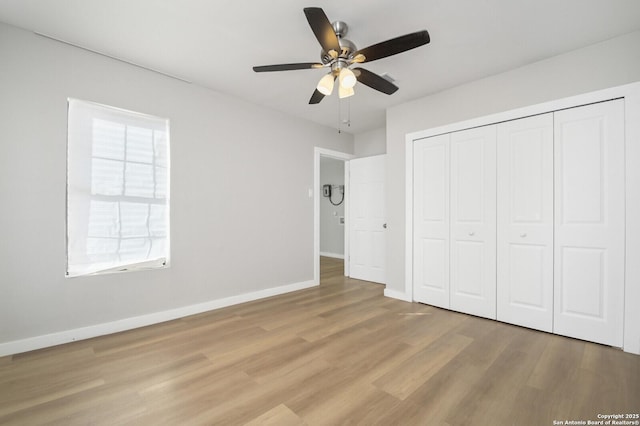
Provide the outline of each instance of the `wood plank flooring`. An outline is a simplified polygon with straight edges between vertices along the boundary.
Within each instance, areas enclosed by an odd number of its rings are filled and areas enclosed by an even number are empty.
[[[0,359],[0,425],[103,425],[122,424],[149,425],[345,425],[552,425],[554,420],[598,420],[597,414],[640,413],[640,357],[612,348],[544,333],[427,306],[384,298],[382,285],[344,278],[342,260],[321,258],[322,281],[319,287],[261,300],[148,327]]]

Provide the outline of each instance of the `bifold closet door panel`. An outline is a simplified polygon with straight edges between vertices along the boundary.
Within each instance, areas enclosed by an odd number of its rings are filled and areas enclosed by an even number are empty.
[[[498,124],[497,156],[497,320],[550,332],[553,325],[553,114],[549,113]]]
[[[615,346],[622,346],[624,301],[625,207],[624,100],[615,100],[556,112],[554,118],[555,184],[554,315],[554,333]]]
[[[496,315],[496,125],[483,127],[452,133],[450,141],[451,168],[450,227],[450,304],[452,309],[479,316],[495,319]]]
[[[414,187],[413,216],[414,220],[413,233],[413,297],[415,301],[449,309],[449,160],[449,133],[414,142]]]

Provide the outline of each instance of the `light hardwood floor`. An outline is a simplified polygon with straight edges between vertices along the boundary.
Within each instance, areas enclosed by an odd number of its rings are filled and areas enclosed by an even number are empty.
[[[383,297],[383,286],[342,277],[342,261],[322,257],[322,281],[321,286],[135,330],[0,359],[0,424],[32,425],[43,424],[99,424],[182,425],[186,424],[317,425],[363,424],[400,425],[552,425],[554,420],[597,420],[597,414],[640,413],[640,357],[612,348],[539,332],[413,303],[403,302]]]

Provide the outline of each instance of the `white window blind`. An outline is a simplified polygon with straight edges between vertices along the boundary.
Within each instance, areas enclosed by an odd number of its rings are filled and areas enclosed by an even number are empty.
[[[97,273],[166,266],[169,255],[169,120],[75,99],[69,99],[68,108],[67,197],[67,276],[77,276]]]

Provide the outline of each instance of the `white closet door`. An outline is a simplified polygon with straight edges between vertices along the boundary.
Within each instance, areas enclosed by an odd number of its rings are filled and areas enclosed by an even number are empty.
[[[416,301],[449,309],[449,193],[449,134],[424,139],[414,143],[414,197],[413,276],[413,297]]]
[[[624,260],[625,224],[624,207],[625,200],[624,159],[624,105],[622,100],[617,100],[555,112],[555,205],[554,332],[560,334],[615,346],[622,346],[624,297]]]
[[[450,142],[451,156],[451,174],[450,259],[451,265],[450,274],[450,299],[451,309],[488,318],[496,319],[496,125],[452,133]]]
[[[498,125],[497,224],[497,320],[550,332],[553,325],[553,113],[516,120]]]

